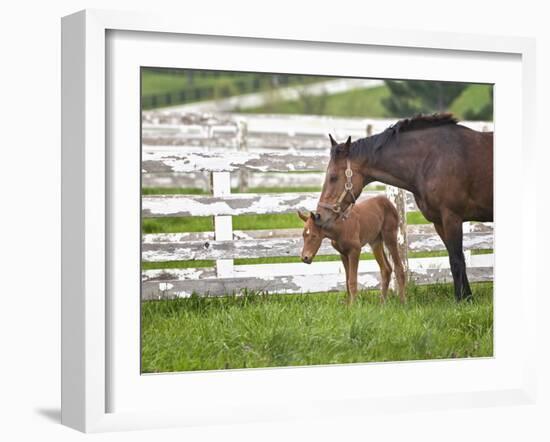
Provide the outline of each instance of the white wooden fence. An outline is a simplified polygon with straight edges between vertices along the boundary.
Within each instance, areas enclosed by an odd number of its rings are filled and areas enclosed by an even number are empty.
[[[253,290],[282,293],[293,293],[344,290],[344,274],[341,262],[315,262],[310,265],[298,263],[234,265],[234,259],[299,256],[302,246],[301,229],[232,231],[232,216],[247,214],[295,213],[297,209],[315,209],[319,193],[287,193],[269,194],[231,193],[231,177],[246,174],[269,174],[304,175],[306,171],[322,174],[328,161],[328,152],[324,138],[325,148],[281,149],[251,147],[249,137],[246,150],[238,149],[243,137],[238,135],[244,126],[224,121],[225,127],[234,127],[231,146],[211,146],[207,149],[180,145],[174,141],[165,145],[150,141],[149,134],[157,130],[161,134],[168,122],[147,113],[144,118],[144,139],[142,169],[144,177],[196,174],[205,174],[211,181],[212,195],[158,195],[142,197],[142,217],[191,216],[213,216],[215,228],[213,232],[143,235],[142,260],[148,262],[163,262],[177,260],[215,260],[215,267],[151,270],[142,273],[142,299],[156,299],[169,297],[188,296],[192,293],[215,296]],[[470,281],[492,281],[493,254],[472,255],[467,251],[493,249],[493,224],[469,223],[465,226],[464,243]],[[448,258],[444,257],[408,259],[411,280],[419,284],[451,281]],[[412,225],[404,228],[405,248],[409,252],[445,250],[432,225]],[[378,269],[375,260],[362,260],[359,267],[359,282],[362,288],[378,288]],[[403,220],[407,210],[417,210],[410,194],[404,194],[404,203],[400,214]],[[182,124],[183,117],[171,116],[170,124],[181,133],[193,132]],[[337,255],[326,239],[318,255]],[[204,130],[212,142],[216,128],[204,129],[194,121],[197,133]],[[366,191],[361,198],[367,198],[385,191]],[[258,118],[260,122],[273,131],[282,125],[268,125]],[[288,135],[293,120],[288,118],[285,125]],[[366,129],[365,120],[362,120],[363,137]],[[390,122],[378,123],[384,129]],[[346,120],[349,127],[357,122]],[[247,136],[251,133],[249,123]]]
[[[226,153],[228,148],[260,153],[265,152],[280,151],[291,154],[300,153],[308,153],[314,155],[326,152],[329,145],[328,138],[329,131],[336,139],[343,140],[351,135],[354,139],[382,131],[396,121],[388,119],[342,118],[313,116],[257,115],[239,115],[237,119],[217,115],[193,114],[181,114],[155,111],[144,113],[142,140],[144,145],[161,147],[176,146],[179,151],[195,151],[199,147],[210,152]],[[313,187],[322,185],[325,172],[313,171],[298,174],[274,172],[262,173],[253,171],[246,175],[246,184],[241,174],[231,174],[231,184],[232,188],[255,187]],[[181,172],[176,171],[168,173],[143,173],[143,186],[148,187],[159,187],[210,188],[211,181],[209,171]],[[477,130],[493,130],[493,122],[462,122],[460,123]]]

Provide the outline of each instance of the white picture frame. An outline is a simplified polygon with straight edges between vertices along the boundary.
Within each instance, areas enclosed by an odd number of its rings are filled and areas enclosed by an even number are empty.
[[[517,325],[521,328],[522,352],[518,353],[509,377],[504,376],[487,388],[480,386],[451,391],[445,386],[450,381],[440,378],[424,395],[416,391],[369,392],[333,389],[304,401],[297,396],[284,401],[284,397],[277,397],[270,406],[256,402],[253,395],[233,396],[211,405],[212,413],[198,406],[192,410],[167,400],[168,406],[130,409],[113,407],[109,398],[114,387],[112,372],[115,359],[109,337],[113,334],[113,324],[120,319],[113,311],[108,292],[111,286],[110,264],[116,259],[112,245],[117,230],[110,228],[117,196],[112,194],[112,179],[121,171],[108,148],[116,135],[108,132],[106,124],[113,116],[108,106],[111,76],[106,76],[108,66],[118,54],[109,50],[108,33],[138,33],[143,40],[195,36],[238,39],[283,46],[304,44],[336,47],[343,50],[364,47],[380,50],[425,51],[435,57],[451,54],[465,54],[482,61],[484,54],[495,54],[514,58],[520,71],[521,91],[511,91],[521,109],[521,130],[514,128],[523,165],[534,159],[535,45],[532,39],[407,31],[396,32],[367,28],[357,29],[337,26],[321,30],[312,25],[295,28],[257,26],[252,22],[235,26],[228,22],[224,25],[199,19],[184,24],[176,17],[94,10],[78,12],[62,20],[62,373],[62,423],[85,432],[258,421],[325,416],[368,414],[375,410],[393,411],[532,403],[536,394],[534,332],[536,280],[521,278]],[[457,361],[405,364],[372,364],[343,367],[318,367],[252,370],[192,374],[186,378],[186,391],[199,394],[192,386],[213,384],[228,396],[247,382],[252,390],[271,379],[276,388],[282,382],[307,384],[307,379],[325,380],[328,384],[338,369],[351,379],[367,372],[419,375],[424,371],[435,373],[452,364],[451,370],[463,370],[473,377],[478,370],[492,370],[499,353],[495,357],[468,364]],[[133,370],[127,378],[145,378],[145,390],[158,392],[177,391],[177,375],[142,377]],[[523,202],[521,219],[525,221],[536,216],[533,189],[523,185],[516,192]],[[496,88],[496,144],[500,133],[505,133],[509,115],[498,111],[498,82]],[[534,244],[520,241],[521,263],[533,254]],[[128,327],[135,327],[136,318],[127,313]],[[497,289],[500,275],[505,278],[506,271],[495,271]],[[507,229],[504,221],[502,230],[496,229],[496,250],[499,235]],[[506,270],[505,254],[496,266]],[[528,270],[525,263],[516,271],[523,276]],[[518,229],[523,236],[525,227],[524,221]]]

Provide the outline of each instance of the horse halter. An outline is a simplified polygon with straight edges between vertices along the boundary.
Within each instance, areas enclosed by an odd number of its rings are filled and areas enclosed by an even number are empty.
[[[343,191],[337,200],[337,202],[333,204],[323,202],[319,201],[318,206],[332,210],[338,216],[342,214],[344,219],[346,219],[351,209],[355,203],[356,199],[353,193],[353,187],[352,180],[353,172],[351,168],[351,164],[349,159],[347,159],[347,167],[345,171],[346,181]],[[341,204],[345,198],[348,193],[351,195],[353,201],[343,213],[342,212]]]

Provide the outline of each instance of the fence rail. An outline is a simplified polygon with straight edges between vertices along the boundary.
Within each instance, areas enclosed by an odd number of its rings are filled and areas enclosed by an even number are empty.
[[[142,240],[143,244],[167,242],[202,241],[211,241],[215,240],[215,232],[211,231],[203,231],[201,232],[160,233],[154,234],[147,234],[143,235]],[[264,230],[260,229],[256,230],[234,230],[232,239],[236,240],[255,239],[269,239],[275,236],[279,238],[288,238],[297,237],[302,234],[302,229],[293,228],[273,229]],[[412,224],[407,226],[408,235],[431,235],[436,233],[432,224]],[[475,223],[470,223],[470,233],[493,233],[492,223],[485,223],[477,222]]]
[[[204,114],[186,114],[158,112],[143,112],[143,128],[142,139],[146,161],[143,176],[144,185],[148,187],[187,187],[204,188],[209,179],[209,172],[200,172],[207,169],[208,164],[192,163],[198,165],[198,169],[194,171],[184,165],[187,156],[206,152],[219,154],[218,162],[227,157],[227,149],[242,150],[240,144],[243,140],[250,155],[248,164],[242,155],[228,170],[247,169],[249,185],[255,187],[282,185],[314,186],[321,184],[329,152],[328,131],[338,139],[363,137],[367,134],[380,132],[396,121],[387,119],[338,118],[330,117],[251,115],[243,115],[236,120],[223,116]],[[493,124],[489,122],[467,122],[460,123],[475,130],[493,130]],[[304,169],[299,163],[301,155],[306,163],[310,164],[311,155],[319,160]],[[232,176],[232,187],[241,187],[238,176]],[[298,174],[279,173],[293,170],[302,171]],[[277,160],[276,165],[269,161],[270,157]],[[292,169],[293,159],[296,163],[296,169]],[[288,167],[284,165],[286,159]]]
[[[173,279],[159,280],[146,280],[142,282],[142,299],[147,300],[163,299],[178,297],[187,297],[194,293],[210,296],[223,296],[233,294],[242,294],[244,290],[288,294],[339,291],[345,291],[345,277],[344,273],[325,272],[312,275],[254,276],[223,278],[217,278],[215,273],[200,269],[199,274],[209,273],[212,277],[196,279],[197,274],[186,273],[185,277],[181,279],[176,279],[173,274],[167,273]],[[448,269],[442,267],[417,270],[411,270],[409,279],[420,285],[427,284],[452,282],[452,276]],[[469,267],[468,274],[470,282],[482,282],[493,281],[493,269],[491,265],[487,267]],[[358,275],[359,286],[364,289],[378,289],[380,283],[378,271],[363,272],[359,270]]]
[[[224,215],[228,216],[260,214],[273,214],[292,213],[299,209],[314,210],[319,199],[319,192],[306,192],[302,193],[294,193],[232,194],[218,197],[201,195],[155,195],[142,197],[142,217],[207,216],[217,216]],[[384,191],[365,191],[358,201],[375,196],[384,195]],[[409,211],[417,209],[412,195],[407,193],[407,207]]]
[[[219,139],[218,127],[226,135],[227,147],[209,144],[208,149],[197,150],[194,146],[174,144],[162,146],[144,141],[142,160],[143,181],[161,177],[169,184],[185,176],[191,182],[200,182],[203,189],[207,182],[212,195],[151,195],[142,197],[142,217],[169,217],[208,216],[214,219],[215,232],[208,232],[143,235],[142,258],[143,262],[192,261],[202,260],[215,261],[215,266],[172,270],[145,270],[142,275],[142,298],[147,299],[187,296],[194,292],[214,296],[240,292],[244,289],[283,293],[344,290],[344,278],[340,262],[317,262],[309,266],[301,263],[261,264],[234,265],[234,259],[299,256],[302,246],[301,229],[232,231],[232,217],[237,215],[290,213],[300,209],[315,209],[319,196],[319,192],[281,193],[230,193],[236,177],[249,185],[258,176],[292,176],[295,182],[300,182],[296,177],[313,177],[320,182],[328,160],[325,136],[323,147],[283,150],[250,145],[251,133],[259,139],[263,136],[259,130],[269,128],[281,140],[292,139],[295,144],[297,132],[304,139],[317,139],[326,119],[299,119],[292,127],[293,119],[280,119],[273,125],[266,124],[270,119],[254,117],[252,127],[240,120],[234,124],[228,119],[211,117],[193,118],[185,116],[147,114],[143,133],[163,137],[171,131],[174,140],[182,134],[189,140],[193,137],[211,141]],[[418,210],[411,194],[389,187],[384,190],[365,190],[362,199],[384,194],[389,195],[400,211],[402,247],[402,253],[444,251],[444,246],[432,225],[406,226],[406,211]],[[489,250],[493,248],[492,223],[469,223],[465,225],[464,244],[470,281],[492,280],[493,254],[471,255],[470,250]],[[448,257],[406,259],[412,280],[419,284],[451,281]],[[362,260],[359,269],[359,283],[366,288],[379,287],[378,270],[374,261]],[[361,123],[363,132],[390,125],[388,121],[365,124],[364,119]],[[339,128],[359,127],[357,120],[338,120]],[[319,255],[337,255],[327,241],[322,245]],[[491,128],[490,123],[475,123],[476,129]]]
[[[144,148],[142,162],[142,173],[184,173],[201,171],[216,172],[230,172],[244,169],[254,172],[296,172],[313,171],[318,172],[326,169],[328,157],[328,152],[316,152],[312,153],[298,152],[286,153],[269,151],[265,152],[243,151],[228,151],[227,149],[208,152],[193,150],[184,150],[176,148],[166,148],[160,149]]]
[[[144,242],[142,248],[142,257],[143,261],[155,262],[188,260],[208,260],[246,258],[263,258],[276,256],[280,257],[289,256],[299,257],[302,246],[302,240],[301,236],[286,238],[268,238],[219,241],[213,240],[192,240],[172,242],[160,241],[151,238]],[[408,249],[412,252],[444,251],[445,247],[437,233],[433,232],[432,234],[414,234],[408,233]],[[464,234],[464,250],[470,250],[493,249],[493,233],[477,233],[471,232]],[[317,255],[339,255],[332,246],[327,242],[323,242]],[[366,245],[364,251],[371,250]]]

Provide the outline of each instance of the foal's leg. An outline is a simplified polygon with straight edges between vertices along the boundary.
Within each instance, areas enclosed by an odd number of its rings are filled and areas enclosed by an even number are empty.
[[[381,302],[385,302],[387,298],[387,292],[390,280],[392,269],[388,262],[384,252],[383,244],[381,241],[377,241],[377,242],[371,245],[372,250],[375,258],[378,264],[380,269],[381,279]]]
[[[348,256],[344,254],[340,254],[341,259],[344,266],[345,272],[345,276],[346,292],[347,294],[346,299],[349,299],[350,295],[349,284],[349,269]]]
[[[348,263],[349,267],[348,274],[348,279],[349,295],[347,303],[350,305],[355,301],[357,294],[357,277],[358,265],[360,257],[360,253],[361,249],[360,248],[357,250],[355,250],[348,253]]]
[[[448,211],[443,214],[443,230],[444,236],[443,240],[445,244],[449,254],[450,265],[454,283],[455,297],[457,301],[466,300],[471,300],[472,294],[466,272],[465,260],[463,250],[463,240],[462,219],[451,212]]]
[[[405,286],[406,282],[406,278],[402,261],[398,251],[397,242],[397,230],[391,230],[389,231],[383,231],[383,239],[386,246],[392,258],[394,264],[394,268],[396,279],[398,292],[401,302],[404,303],[406,302]]]

